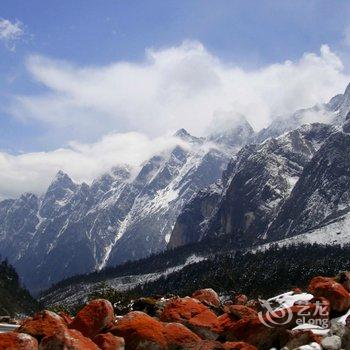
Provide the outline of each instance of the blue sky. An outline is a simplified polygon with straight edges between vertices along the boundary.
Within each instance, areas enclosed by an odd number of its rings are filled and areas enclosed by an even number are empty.
[[[348,24],[350,5],[348,1],[297,1],[256,1],[206,0],[188,1],[150,0],[144,1],[94,0],[50,0],[49,4],[43,0],[2,0],[0,4],[1,18],[18,19],[24,24],[28,35],[34,37],[17,46],[16,57],[2,52],[2,65],[11,64],[14,60],[20,63],[25,54],[36,52],[81,63],[104,64],[119,59],[136,60],[141,58],[146,47],[175,45],[185,38],[199,40],[210,50],[227,59],[235,59],[241,62],[250,61],[261,64],[299,57],[304,52],[317,50],[321,44],[330,43],[338,47],[344,35],[344,31]]]
[[[60,148],[70,148],[80,143],[89,148],[110,133],[138,132],[151,138],[160,137],[182,126],[195,133],[203,133],[217,114],[234,115],[244,113],[256,128],[261,128],[277,115],[291,112],[295,109],[326,100],[333,94],[342,90],[348,78],[350,34],[350,3],[346,1],[292,1],[167,0],[129,1],[107,0],[30,0],[1,0],[0,5],[0,20],[7,20],[20,27],[21,33],[14,40],[0,38],[0,150],[6,157],[33,152],[53,152]],[[323,44],[329,45],[320,51]],[[199,123],[203,128],[197,130]]]
[[[25,33],[24,38],[16,43],[16,51],[12,52],[2,45],[0,49],[0,92],[1,104],[5,103],[9,94],[20,93],[33,93],[41,88],[28,75],[24,66],[25,57],[34,53],[85,65],[104,65],[117,60],[138,61],[143,59],[145,48],[152,47],[159,48],[178,44],[185,39],[199,40],[211,52],[217,55],[222,59],[249,68],[300,57],[305,52],[316,52],[322,44],[329,43],[335,52],[345,51],[343,40],[350,13],[350,5],[348,1],[233,1],[228,0],[210,1],[206,0],[188,1],[150,0],[146,1],[90,0],[50,0],[49,3],[43,0],[2,0],[0,4],[0,17],[13,21],[18,20],[22,22]],[[45,143],[36,142],[33,138],[45,132],[45,126],[34,122],[30,123],[16,122],[2,112],[0,119],[0,148],[14,151],[46,148]]]

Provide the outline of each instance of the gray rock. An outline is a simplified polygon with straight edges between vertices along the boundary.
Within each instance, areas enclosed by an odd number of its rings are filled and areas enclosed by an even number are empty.
[[[344,133],[339,131],[333,134],[327,139],[319,150],[305,168],[301,177],[290,195],[281,208],[276,218],[270,226],[267,235],[269,238],[278,239],[294,236],[330,222],[347,213],[350,199],[350,164],[348,155],[350,151],[350,135]],[[285,233],[281,238],[281,232]]]
[[[322,339],[321,343],[322,347],[326,350],[340,350],[342,347],[342,342],[340,337],[336,335],[332,335],[334,336],[329,336]]]
[[[263,237],[265,232],[279,213],[281,207],[290,195],[295,185],[303,174],[304,168],[318,151],[324,141],[337,130],[334,126],[317,123],[303,126],[276,139],[270,139],[259,145],[250,145],[245,147],[232,159],[224,173],[221,182],[199,192],[184,208],[176,222],[169,244],[170,248],[197,241],[214,234],[231,234],[238,238],[244,237],[248,244],[254,242],[258,236]],[[277,235],[281,235],[280,230]]]

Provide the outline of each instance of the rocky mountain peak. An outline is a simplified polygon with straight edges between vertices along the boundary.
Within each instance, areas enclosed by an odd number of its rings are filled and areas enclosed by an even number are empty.
[[[350,99],[350,82],[347,86],[343,95],[344,98],[346,98]]]
[[[27,202],[37,201],[36,200],[38,199],[36,195],[30,192],[27,192],[25,193],[20,196],[20,200]]]
[[[31,205],[21,201],[2,202],[0,206],[0,254],[8,256],[15,265],[28,287],[35,292],[65,277],[90,271],[134,259],[141,258],[164,249],[178,215],[194,193],[219,179],[230,158],[227,152],[216,147],[200,147],[206,140],[202,138],[196,138],[184,129],[180,129],[174,136],[178,141],[174,147],[154,155],[138,168],[131,168],[120,163],[93,181],[91,185],[75,183],[63,170],[57,173],[45,194]],[[183,147],[185,143],[193,147]],[[13,232],[17,232],[15,241]],[[48,278],[42,279],[44,273]]]
[[[337,112],[337,114],[333,122],[334,123],[339,125],[343,124],[346,119],[347,116],[350,111],[350,83],[346,88],[344,94],[335,96],[329,103],[328,105],[330,105],[333,100],[333,105],[331,109],[333,111]]]
[[[187,131],[186,129],[182,128],[178,130],[177,130],[174,135],[175,137],[184,138],[191,137],[191,136]]]
[[[112,168],[111,173],[115,178],[123,180],[127,179],[131,176],[130,175],[132,168],[127,165],[120,165]]]
[[[211,127],[211,130],[208,137],[209,140],[226,146],[233,147],[242,146],[248,143],[251,139],[254,134],[254,130],[248,121],[243,115],[238,118],[220,118],[215,121],[215,126]]]
[[[64,203],[68,203],[70,197],[72,197],[79,186],[73,182],[71,178],[65,173],[63,171],[59,171],[54,178],[43,197],[42,204],[40,211],[40,215],[44,217],[48,217],[56,212],[55,207],[59,208],[63,206]]]
[[[182,128],[175,132],[174,137],[176,137],[184,141],[192,143],[199,143],[203,142],[203,139],[201,138],[196,137],[191,135],[186,129]]]
[[[336,95],[330,99],[330,100],[327,104],[328,109],[334,111],[338,110],[343,100],[343,94],[338,94]]]
[[[66,173],[61,170],[59,170],[55,176],[53,180],[50,185],[48,190],[59,187],[62,188],[71,188],[71,189],[75,187],[75,185],[71,178]]]

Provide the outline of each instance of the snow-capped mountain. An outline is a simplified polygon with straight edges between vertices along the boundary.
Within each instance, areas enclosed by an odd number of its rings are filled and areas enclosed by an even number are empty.
[[[288,117],[276,120],[267,128],[254,135],[250,141],[256,144],[247,145],[231,160],[220,181],[200,191],[184,208],[177,220],[169,242],[170,248],[201,240],[206,237],[214,235],[229,234],[244,240],[247,245],[260,244],[266,240],[279,240],[292,236],[302,234],[309,230],[320,230],[319,225],[329,232],[328,224],[334,225],[335,217],[339,218],[338,223],[342,228],[348,219],[346,214],[350,204],[348,197],[348,166],[349,152],[346,132],[350,132],[350,84],[343,94],[333,97],[328,103],[297,111]],[[347,237],[344,229],[340,229],[343,239]],[[309,123],[321,119],[324,123]]]
[[[267,232],[268,239],[279,239],[297,235],[320,227],[324,227],[339,220],[344,221],[350,212],[350,135],[340,131],[330,136],[305,168],[299,180],[288,199],[287,199]]]
[[[89,272],[130,260],[138,259],[163,250],[167,247],[175,247],[216,235],[229,234],[244,240],[250,245],[301,234],[308,230],[316,230],[336,216],[347,222],[346,165],[339,160],[334,163],[327,157],[333,155],[332,160],[347,156],[346,142],[336,142],[337,138],[344,138],[345,133],[341,131],[341,124],[348,131],[350,104],[350,86],[344,94],[335,96],[329,103],[298,111],[280,121],[276,121],[256,135],[245,118],[237,118],[234,123],[226,124],[205,138],[196,138],[182,128],[175,135],[177,145],[152,157],[138,170],[127,166],[118,166],[94,181],[91,185],[76,183],[66,174],[60,171],[43,196],[25,194],[18,198],[0,202],[0,254],[14,264],[26,285],[33,291],[38,291],[68,276]],[[320,196],[325,190],[326,182],[314,181],[316,175],[328,181],[329,196]],[[316,207],[309,211],[316,200],[320,202],[320,211]],[[308,123],[319,119],[326,123]],[[339,170],[338,177],[331,172],[335,169]]]
[[[290,115],[282,116],[275,118],[269,126],[263,129],[255,135],[254,134],[253,141],[255,143],[260,143],[271,137],[278,137],[284,133],[295,129],[305,124],[316,122],[327,123],[335,125],[343,125],[350,110],[350,83],[343,94],[339,94],[333,97],[328,103],[322,104],[318,104],[310,108],[301,109]]]
[[[272,220],[277,214],[281,205],[290,194],[302,173],[304,168],[312,158],[322,144],[324,140],[337,130],[334,126],[316,123],[303,126],[277,138],[271,138],[259,145],[249,145],[243,148],[231,161],[220,183],[210,186],[205,190],[200,191],[185,207],[183,211],[179,216],[169,243],[170,248],[199,240],[208,235],[219,234],[231,234],[244,237],[253,241],[266,232]]]
[[[27,287],[34,291],[38,291],[64,278],[75,274],[89,272],[132,259],[137,259],[165,249],[177,217],[183,207],[197,191],[213,183],[219,179],[231,156],[251,137],[253,130],[244,123],[246,141],[241,134],[241,126],[237,125],[238,130],[231,130],[231,137],[235,138],[239,133],[240,139],[235,141],[227,134],[225,140],[216,140],[214,136],[206,138],[195,138],[181,128],[175,135],[178,142],[174,148],[154,156],[142,166],[138,172],[126,166],[115,167],[112,171],[96,179],[91,185],[74,183],[66,173],[59,172],[43,196],[39,197],[33,194],[24,194],[19,199],[0,201],[0,254],[10,260],[15,266]]]

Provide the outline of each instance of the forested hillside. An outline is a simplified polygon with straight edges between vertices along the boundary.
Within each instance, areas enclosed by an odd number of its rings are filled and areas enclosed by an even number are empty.
[[[13,316],[16,314],[30,314],[38,309],[39,305],[35,299],[33,299],[29,292],[24,288],[20,284],[19,278],[14,268],[5,260],[0,263],[0,316]]]

